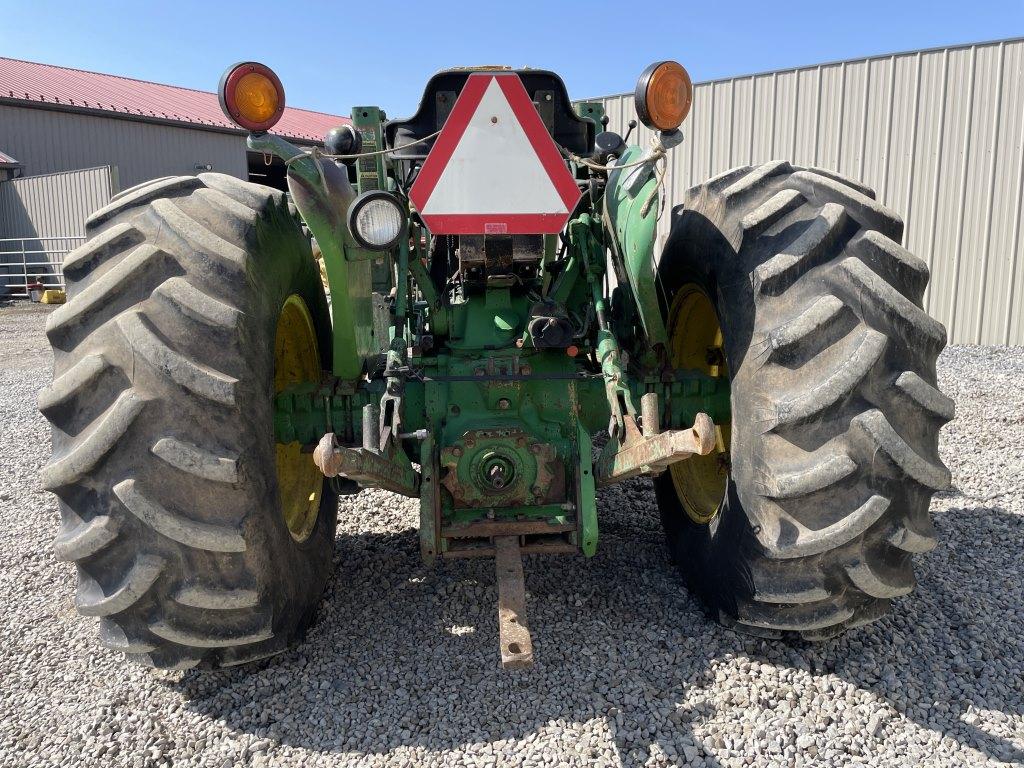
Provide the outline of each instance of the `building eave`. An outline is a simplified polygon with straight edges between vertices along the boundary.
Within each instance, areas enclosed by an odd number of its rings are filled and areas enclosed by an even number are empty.
[[[242,129],[200,122],[181,120],[159,116],[87,107],[62,103],[20,99],[0,96],[0,106],[9,106],[75,114],[196,130],[245,137],[249,133]],[[282,137],[297,144],[309,146],[322,145],[323,140],[305,136],[298,136],[280,133]]]

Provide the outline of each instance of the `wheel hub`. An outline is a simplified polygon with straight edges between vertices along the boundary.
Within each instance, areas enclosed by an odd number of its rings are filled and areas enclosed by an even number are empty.
[[[713,377],[728,378],[729,374],[724,352],[724,339],[713,304],[709,296],[698,285],[690,283],[681,287],[674,298],[669,319],[670,347],[672,366],[678,369],[694,369]],[[716,450],[705,456],[695,456],[671,466],[670,473],[678,499],[691,520],[699,524],[708,524],[715,517],[725,496],[730,471],[729,452],[730,424],[716,424]]]
[[[300,296],[293,294],[286,299],[279,316],[275,337],[274,378],[275,395],[298,384],[319,382],[322,373],[313,321],[307,306]],[[276,445],[276,464],[279,505],[289,532],[296,541],[304,541],[311,533],[316,521],[324,479],[309,453],[304,453],[299,441]]]

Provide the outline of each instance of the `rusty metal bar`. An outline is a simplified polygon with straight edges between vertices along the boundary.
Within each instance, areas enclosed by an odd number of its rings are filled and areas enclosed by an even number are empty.
[[[494,538],[496,554],[495,558],[499,601],[498,609],[500,650],[502,667],[506,669],[519,669],[531,666],[533,662],[532,640],[526,620],[526,603],[524,578],[518,536],[500,536]]]
[[[313,452],[314,461],[326,477],[342,475],[364,486],[377,487],[414,498],[419,496],[420,475],[412,467],[404,453],[396,451],[390,455],[375,453],[362,448],[352,448],[339,445],[333,433],[326,433]]]
[[[482,520],[466,524],[449,526],[442,529],[441,535],[445,538],[465,538],[507,536],[539,535],[565,533],[575,531],[577,527],[575,521],[567,523],[552,523],[545,520]]]
[[[659,398],[657,392],[647,392],[641,398],[641,422],[644,437],[652,437],[660,433],[660,415]]]
[[[627,433],[627,439],[617,447],[611,442],[602,453],[594,470],[599,485],[607,485],[645,474],[657,474],[673,463],[696,454],[707,455],[714,449],[716,438],[715,425],[706,413],[698,413],[692,429],[682,430],[672,430],[651,436],[642,436],[635,427]]]

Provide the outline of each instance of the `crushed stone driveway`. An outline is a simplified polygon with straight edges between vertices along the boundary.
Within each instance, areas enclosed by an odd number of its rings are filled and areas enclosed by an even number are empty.
[[[601,545],[596,558],[528,558],[526,575],[537,665],[529,671],[505,673],[498,668],[495,574],[489,561],[449,562],[429,570],[418,560],[416,503],[368,490],[341,502],[334,571],[318,622],[302,646],[249,668],[220,672],[158,672],[133,665],[95,643],[96,620],[75,615],[75,569],[54,559],[51,544],[59,523],[56,499],[39,488],[38,473],[50,454],[48,427],[35,408],[36,392],[50,380],[51,355],[43,333],[46,308],[16,303],[0,313],[0,766],[384,766],[780,765],[964,766],[1024,764],[1024,349],[953,347],[939,359],[939,382],[957,402],[958,418],[943,431],[942,450],[955,486],[932,502],[940,546],[919,559],[917,592],[895,601],[892,616],[823,644],[769,642],[736,634],[708,621],[668,564],[650,483],[633,482],[600,495]]]

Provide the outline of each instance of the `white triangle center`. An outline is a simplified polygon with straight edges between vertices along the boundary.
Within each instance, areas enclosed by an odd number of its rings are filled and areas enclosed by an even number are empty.
[[[530,214],[569,213],[513,111],[496,78],[492,78],[451,157],[448,161],[422,211],[426,215],[453,214]]]

